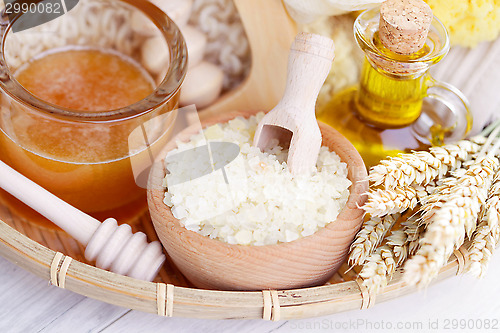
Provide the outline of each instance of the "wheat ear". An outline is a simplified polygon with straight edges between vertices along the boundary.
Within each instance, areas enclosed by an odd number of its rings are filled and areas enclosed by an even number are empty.
[[[402,227],[392,231],[390,236],[387,237],[387,244],[392,248],[395,262],[398,267],[407,259],[408,255],[408,236]]]
[[[393,214],[382,217],[372,217],[364,223],[363,227],[357,235],[355,240],[351,246],[349,259],[349,263],[351,266],[363,264],[368,256],[373,252],[383,239],[386,234],[394,225],[401,215],[399,214]]]
[[[417,197],[417,191],[411,187],[398,188],[393,190],[386,189],[386,190],[377,189],[377,190],[368,192],[368,200],[362,208],[368,213],[373,216],[383,216],[389,214],[401,213],[408,209],[414,209],[418,202]]]
[[[440,147],[434,147],[430,148],[429,152],[421,151],[408,154],[402,154],[394,158],[382,161],[377,165],[371,168],[370,172],[369,179],[376,186],[383,184],[386,189],[393,188],[397,186],[404,187],[412,185],[418,185],[427,184],[433,180],[442,178],[449,172],[460,168],[463,162],[471,159],[473,155],[479,152],[486,139],[480,135],[472,140],[462,140],[455,144],[451,144]]]
[[[387,244],[392,248],[397,266],[398,268],[406,261],[409,256],[414,254],[418,248],[420,236],[422,235],[422,231],[424,227],[419,226],[419,220],[420,214],[414,213],[405,221],[401,223],[401,227],[393,231],[389,237],[387,237]]]
[[[488,266],[491,257],[496,247],[500,241],[500,173],[496,173],[495,180],[489,191],[489,197],[483,209],[483,213],[481,216],[481,220],[473,237],[468,256],[469,265],[466,267],[466,271],[479,278],[484,276]]]
[[[420,240],[424,233],[426,229],[426,225],[419,224],[420,218],[416,216],[415,218],[415,222],[410,222],[404,224],[404,229],[407,234],[407,238],[408,256],[412,256],[417,252],[420,247]]]
[[[392,277],[396,269],[396,264],[393,249],[387,245],[383,245],[367,258],[367,260],[359,274],[359,276],[363,278],[363,285],[367,288],[370,293],[376,294],[383,287],[387,285],[387,283]]]
[[[418,202],[421,203],[425,201],[427,197],[428,197],[434,193],[435,193],[438,188],[442,185],[442,181],[440,180],[434,180],[425,185],[412,185],[412,188],[414,188],[416,192]]]
[[[479,225],[473,238],[471,246],[469,249],[469,256],[468,254],[469,263],[465,270],[475,277],[480,278],[484,276],[490,260],[498,241],[497,240],[500,234],[500,228],[497,227],[493,229],[490,228],[487,221],[482,221]]]
[[[447,263],[447,253],[454,248],[446,245],[436,247],[429,244],[422,244],[416,255],[407,261],[404,267],[404,271],[403,280],[409,285],[417,285],[419,288],[426,287],[439,272],[439,270]]]

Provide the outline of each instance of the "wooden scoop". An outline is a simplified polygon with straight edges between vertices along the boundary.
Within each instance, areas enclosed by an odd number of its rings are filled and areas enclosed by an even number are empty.
[[[299,33],[292,44],[288,64],[287,84],[284,95],[279,103],[268,113],[264,117],[258,125],[254,139],[254,145],[264,150],[271,144],[273,139],[277,139],[282,147],[289,148],[287,164],[293,174],[305,173],[312,169],[316,164],[322,141],[321,133],[315,115],[315,104],[320,90],[330,70],[334,56],[334,44],[332,40],[326,37],[307,33]]]
[[[148,244],[146,234],[139,232],[133,234],[130,226],[126,224],[118,225],[116,220],[112,218],[107,219],[102,223],[65,202],[49,192],[0,161],[0,187],[26,204],[41,214],[61,228],[80,243],[86,246],[85,255],[86,259],[90,261],[96,260],[96,266],[103,269],[109,269],[114,272],[142,280],[151,281],[162,266],[165,258],[162,252],[162,245],[157,241]]]

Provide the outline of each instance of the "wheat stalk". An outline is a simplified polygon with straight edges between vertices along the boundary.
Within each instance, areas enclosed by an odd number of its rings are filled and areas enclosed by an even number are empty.
[[[402,265],[407,259],[411,255],[415,253],[419,246],[420,235],[422,235],[424,227],[420,226],[418,222],[421,216],[415,213],[414,213],[405,221],[401,223],[401,228],[392,231],[391,235],[387,239],[387,244],[392,248],[396,262],[398,267]]]
[[[500,234],[500,229],[498,226],[493,229],[489,227],[487,221],[482,221],[479,225],[476,232],[473,237],[471,246],[469,249],[469,253],[468,257],[469,261],[466,271],[478,278],[483,277],[487,269],[490,260],[495,248],[498,243],[498,239]]]
[[[349,263],[351,266],[363,264],[368,256],[373,253],[373,252],[383,239],[386,234],[393,226],[399,218],[401,214],[393,214],[382,217],[372,217],[364,223],[363,227],[357,235],[355,240],[351,246],[350,250]]]
[[[420,202],[422,206],[421,211],[427,213],[432,211],[437,206],[439,206],[439,203],[444,201],[442,196],[450,195],[453,186],[456,185],[457,180],[454,176],[443,179],[441,182],[441,185],[437,187],[431,192],[427,192],[428,196],[422,195]]]
[[[479,274],[483,274],[494,247],[500,240],[500,174],[493,179],[493,175],[498,171],[500,163],[496,156],[500,146],[500,119],[482,132],[480,136],[451,145],[430,148],[429,152],[414,152],[410,154],[403,154],[382,162],[371,169],[369,178],[376,189],[372,190],[364,207],[372,216],[351,247],[350,264],[364,264],[360,275],[371,292],[375,292],[385,285],[396,267],[404,264],[404,281],[410,285],[426,286],[439,272],[448,261],[453,250],[463,245],[466,234],[471,239],[470,256],[470,270]],[[385,234],[396,222],[390,214],[398,214],[419,205],[421,207],[386,238]],[[374,250],[385,239],[384,245]],[[478,226],[478,215],[482,219]]]
[[[432,278],[438,274],[439,270],[447,261],[454,249],[462,246],[466,232],[470,237],[475,230],[479,213],[488,195],[488,191],[492,183],[494,175],[498,169],[499,163],[498,159],[490,154],[476,160],[474,164],[463,174],[458,178],[445,181],[443,186],[449,186],[449,194],[442,194],[437,201],[426,205],[423,212],[423,221],[427,220],[427,229],[421,241],[422,246],[412,258],[405,264],[405,281],[410,284],[416,284],[423,287],[428,284]]]
[[[436,192],[436,189],[440,187],[442,185],[442,181],[440,180],[435,180],[423,185],[412,185],[412,189],[413,187],[416,191],[417,199],[419,203],[424,201],[431,195]]]
[[[434,147],[430,148],[429,152],[421,151],[408,154],[402,154],[394,158],[382,161],[377,165],[371,168],[370,172],[369,179],[376,186],[383,184],[386,189],[393,188],[397,186],[403,187],[407,187],[411,185],[418,185],[427,184],[433,180],[442,178],[449,172],[460,168],[463,162],[471,159],[473,155],[479,152],[486,139],[479,135],[472,140],[462,140],[455,144],[451,144],[440,147]]]
[[[420,247],[420,240],[424,233],[426,228],[425,226],[418,223],[420,219],[419,217],[415,216],[415,221],[413,222],[408,221],[408,224],[404,223],[404,230],[407,235],[407,239],[408,255],[411,256],[417,252]]]
[[[435,203],[431,205],[427,204],[424,211],[423,220],[429,220],[430,225],[426,234],[427,239],[433,242],[453,242],[457,248],[463,243],[465,234],[471,237],[475,229],[480,211],[486,200],[495,174],[500,163],[496,157],[487,156],[476,161],[476,163],[469,168],[465,174],[460,177],[445,183],[444,187],[448,186],[449,192],[444,190],[435,192],[434,196],[440,195],[440,206]]]
[[[493,238],[491,239],[494,243],[493,246],[496,247],[500,242],[500,222],[499,224],[500,216],[500,199],[497,195],[488,207],[487,216],[487,221],[490,232]]]
[[[367,193],[368,199],[362,208],[368,213],[373,216],[383,216],[389,214],[402,213],[408,209],[413,210],[420,201],[424,200],[432,194],[441,182],[442,181],[432,181],[425,185],[415,185],[404,187],[397,187],[394,189],[374,189]]]
[[[377,189],[368,193],[368,200],[362,208],[368,213],[373,216],[383,216],[389,214],[401,213],[408,209],[412,209],[415,208],[418,202],[417,197],[417,191],[411,187],[398,188],[391,190],[387,190]]]
[[[449,257],[448,252],[453,249],[453,246],[445,245],[438,247],[428,243],[422,243],[421,246],[416,255],[407,261],[404,267],[404,271],[403,280],[409,285],[416,285],[419,287],[426,287],[439,272],[440,268],[445,265]]]
[[[408,255],[408,236],[402,227],[392,231],[391,235],[387,237],[387,245],[391,246],[394,255],[394,259],[398,267],[407,259]]]
[[[484,276],[486,271],[492,254],[493,254],[495,247],[499,244],[500,240],[500,173],[496,173],[494,182],[489,191],[489,197],[483,209],[481,220],[473,237],[469,251],[468,260],[469,264],[466,268],[466,271],[479,278]]]
[[[396,265],[395,256],[392,248],[387,245],[383,245],[367,258],[367,260],[359,274],[359,276],[363,278],[363,285],[367,288],[370,293],[378,293],[379,289],[387,285],[387,283],[392,277],[396,269]]]

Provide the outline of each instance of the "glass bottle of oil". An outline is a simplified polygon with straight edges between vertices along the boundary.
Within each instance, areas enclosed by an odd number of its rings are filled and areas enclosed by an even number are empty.
[[[423,149],[431,145],[439,145],[449,141],[454,141],[464,138],[472,124],[467,100],[457,89],[445,83],[436,82],[428,73],[429,68],[440,61],[449,51],[449,42],[447,33],[440,21],[434,18],[424,45],[419,51],[409,55],[397,54],[388,49],[381,41],[379,31],[380,7],[363,12],[357,19],[354,26],[356,41],[366,55],[359,84],[339,93],[319,111],[318,119],[334,127],[350,140],[360,153],[368,167],[375,165],[382,159],[406,151]]]

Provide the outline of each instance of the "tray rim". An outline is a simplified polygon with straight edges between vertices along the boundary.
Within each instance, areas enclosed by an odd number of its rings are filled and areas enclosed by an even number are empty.
[[[364,290],[357,281],[349,281],[308,288],[278,291],[280,320],[311,318],[352,310],[368,308],[377,303],[390,300],[417,291],[416,287],[406,285],[402,280],[402,271],[397,271],[390,283],[375,297]],[[157,283],[142,281],[103,270],[73,259],[67,273],[65,289],[107,303],[139,311],[158,314],[157,301]],[[174,286],[173,316],[203,319],[263,319],[264,300],[262,291],[231,291],[209,290]],[[50,281],[50,267],[56,252],[33,240],[16,230],[0,219],[0,255],[20,267],[43,279]],[[461,272],[461,264],[454,253],[431,285]]]

